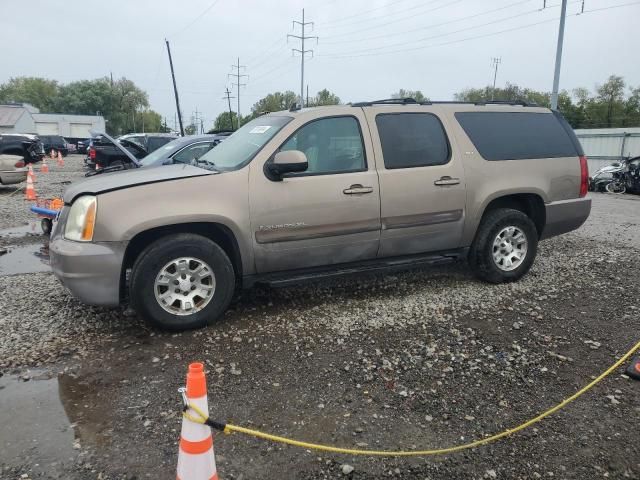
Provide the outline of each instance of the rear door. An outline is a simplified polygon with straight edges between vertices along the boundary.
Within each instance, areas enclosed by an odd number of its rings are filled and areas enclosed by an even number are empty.
[[[362,109],[351,107],[336,107],[331,117],[326,117],[326,109],[301,115],[289,123],[267,147],[271,149],[251,164],[249,192],[250,196],[251,224],[257,272],[262,273],[359,261],[376,258],[379,246],[380,224],[380,195],[370,136]],[[304,152],[309,163],[308,171],[297,174],[289,174],[281,181],[272,181],[264,174],[264,165],[280,150],[298,150]],[[264,130],[256,126],[254,135],[260,135]]]
[[[435,107],[407,106],[399,108],[387,106],[372,106],[365,109],[371,131],[380,183],[381,207],[381,232],[379,256],[388,257],[442,250],[453,249],[461,246],[465,215],[465,178],[460,156],[446,132],[443,118]]]

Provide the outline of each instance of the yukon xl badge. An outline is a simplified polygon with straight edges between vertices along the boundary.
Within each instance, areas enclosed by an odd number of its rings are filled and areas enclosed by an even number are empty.
[[[289,223],[272,225],[259,225],[259,231],[270,231],[284,229],[291,229],[302,228],[308,225],[304,222],[297,222],[293,223]]]

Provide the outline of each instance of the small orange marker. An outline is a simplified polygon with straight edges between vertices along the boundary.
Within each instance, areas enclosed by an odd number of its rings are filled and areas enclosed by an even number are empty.
[[[633,358],[631,363],[628,367],[625,372],[626,375],[636,380],[640,380],[640,356],[637,356]]]
[[[211,429],[208,425],[193,422],[187,418],[183,418],[177,468],[177,480],[219,480],[216,467]],[[189,365],[186,381],[186,397],[188,401],[208,416],[207,390],[203,364],[196,362]]]
[[[28,175],[27,177],[27,181],[25,193],[25,199],[28,200],[36,200],[36,194],[33,181],[32,176]]]

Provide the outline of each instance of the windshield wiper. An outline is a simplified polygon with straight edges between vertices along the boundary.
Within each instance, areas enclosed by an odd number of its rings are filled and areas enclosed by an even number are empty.
[[[121,170],[125,169],[124,165],[114,165],[116,166],[112,166],[92,171],[87,172],[84,177],[88,177],[96,175],[103,173]]]

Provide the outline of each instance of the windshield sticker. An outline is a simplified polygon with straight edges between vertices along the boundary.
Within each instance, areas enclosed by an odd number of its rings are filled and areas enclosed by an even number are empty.
[[[254,133],[261,134],[267,131],[272,126],[257,126],[250,130],[249,134],[250,133]]]

